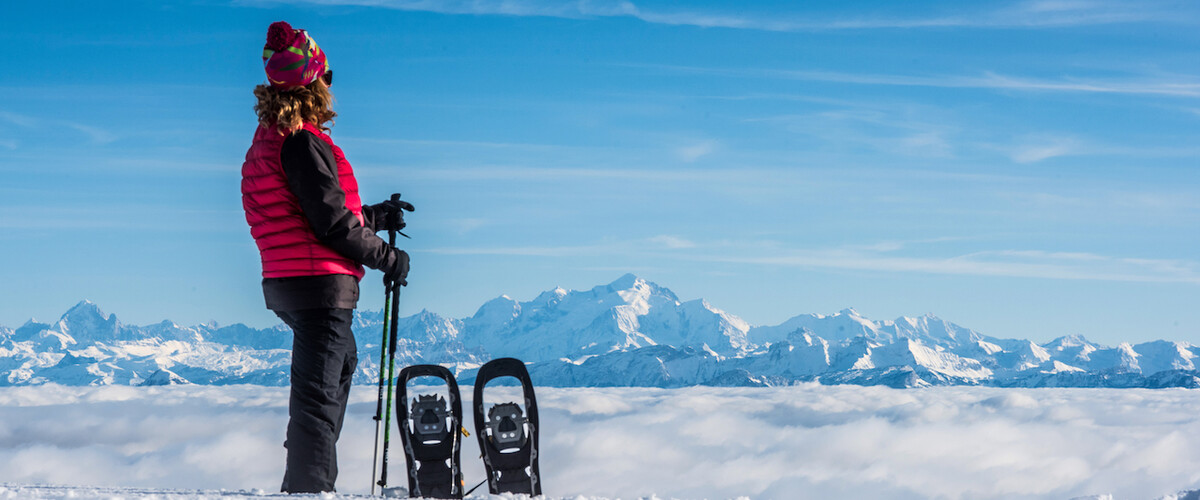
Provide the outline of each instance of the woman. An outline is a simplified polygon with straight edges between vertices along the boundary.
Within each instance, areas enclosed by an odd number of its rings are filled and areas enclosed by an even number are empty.
[[[268,83],[256,87],[258,126],[241,172],[245,215],[262,257],[265,304],[293,329],[293,339],[286,468],[281,491],[292,493],[333,491],[337,474],[336,449],[357,358],[351,323],[359,292],[358,282],[364,275],[363,265],[385,271],[385,282],[405,285],[410,262],[407,254],[386,244],[374,231],[397,228],[402,222],[401,206],[411,211],[411,204],[389,202],[362,207],[354,174],[342,152],[325,132],[336,114],[330,108],[332,75],[323,52],[304,30],[296,30],[283,21],[270,25],[263,57]]]

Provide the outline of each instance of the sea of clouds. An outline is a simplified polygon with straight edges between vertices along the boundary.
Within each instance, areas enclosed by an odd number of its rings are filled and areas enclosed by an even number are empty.
[[[550,498],[681,498],[828,499],[1171,498],[1179,491],[1200,489],[1200,390],[1016,389],[957,387],[899,390],[881,387],[809,385],[773,388],[540,388],[544,490]],[[0,388],[0,498],[140,498],[202,498],[224,489],[223,498],[268,495],[277,491],[284,461],[283,437],[287,416],[287,388],[248,386],[76,387],[48,386]],[[375,387],[355,387],[339,447],[341,473],[337,487],[346,496],[369,492],[374,433]],[[463,441],[463,467],[469,487],[483,479],[474,436]],[[396,437],[391,458],[393,483],[403,480],[403,458]],[[517,395],[514,388],[488,388],[488,402],[499,402]]]

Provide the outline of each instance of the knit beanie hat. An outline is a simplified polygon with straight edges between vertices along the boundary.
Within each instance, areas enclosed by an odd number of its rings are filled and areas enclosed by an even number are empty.
[[[308,85],[323,75],[327,68],[326,56],[313,39],[305,30],[295,30],[288,23],[281,21],[270,25],[263,54],[264,67],[269,81],[273,87],[284,89]]]

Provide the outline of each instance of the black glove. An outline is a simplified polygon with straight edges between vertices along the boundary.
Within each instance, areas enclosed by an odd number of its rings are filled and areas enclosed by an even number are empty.
[[[396,258],[393,266],[390,270],[386,270],[383,279],[385,288],[396,285],[403,286],[407,286],[406,278],[410,269],[409,256],[404,250],[393,249]]]
[[[406,210],[410,212],[414,211],[414,206],[410,203],[398,200],[388,200],[381,203],[368,206],[367,209],[371,210],[375,223],[375,231],[400,231],[406,227],[403,217],[403,211]]]

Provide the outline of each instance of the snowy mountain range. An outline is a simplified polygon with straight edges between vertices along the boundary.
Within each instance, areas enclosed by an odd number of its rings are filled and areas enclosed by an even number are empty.
[[[472,383],[476,368],[491,358],[509,356],[526,360],[535,383],[548,386],[639,386],[672,387],[696,385],[748,386],[783,385],[804,381],[900,387],[940,385],[984,385],[1008,387],[1200,387],[1199,345],[1161,340],[1133,345],[1101,346],[1075,334],[1044,343],[990,337],[930,315],[886,321],[871,321],[850,308],[831,315],[804,314],[773,326],[754,326],[702,300],[682,302],[668,289],[630,274],[587,291],[549,290],[524,303],[503,295],[482,305],[472,317],[454,320],[426,311],[400,319],[397,364],[438,363],[453,368],[462,383]],[[125,325],[86,300],[71,308],[55,323],[28,322],[15,330],[0,326],[0,385],[55,383],[69,385],[248,384],[287,386],[292,332],[284,325],[259,330],[241,324],[180,326],[169,321],[147,326]],[[382,318],[381,312],[356,312],[354,330],[360,353],[355,383],[370,384],[377,380]]]

